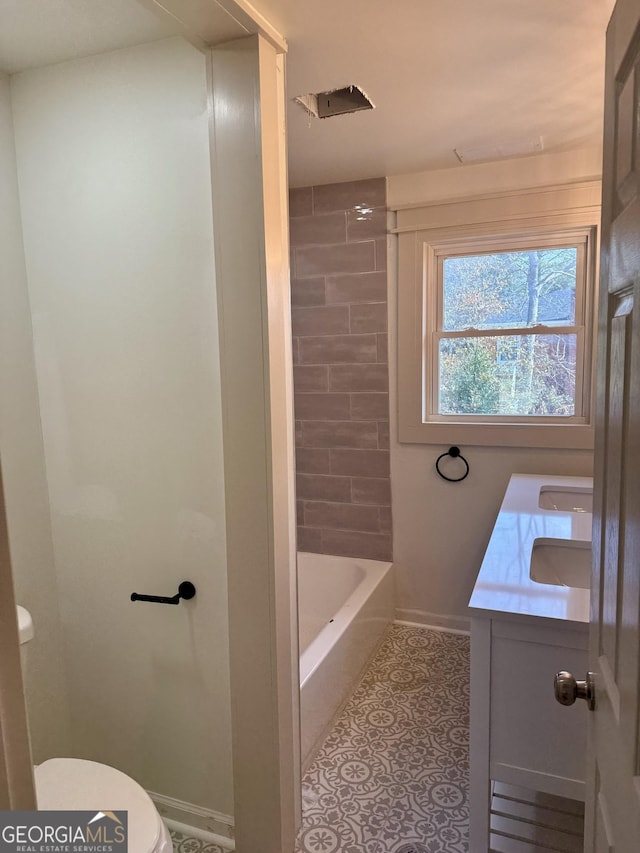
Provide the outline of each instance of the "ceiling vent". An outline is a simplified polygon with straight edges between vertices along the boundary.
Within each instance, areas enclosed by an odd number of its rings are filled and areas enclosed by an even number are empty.
[[[317,118],[325,118],[357,112],[357,111],[374,109],[374,105],[362,90],[356,84],[330,91],[294,97],[294,101],[299,104],[311,115]]]

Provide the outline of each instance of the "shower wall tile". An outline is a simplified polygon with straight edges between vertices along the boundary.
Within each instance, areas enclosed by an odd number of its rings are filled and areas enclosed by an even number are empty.
[[[379,334],[377,337],[377,358],[378,362],[387,364],[388,360],[388,336],[385,332],[385,334]]]
[[[327,364],[360,363],[368,364],[377,360],[378,352],[376,335],[348,335],[342,335],[315,337],[302,337],[299,343],[300,359],[302,363]]]
[[[380,560],[386,561],[392,559],[392,539],[391,534],[377,534],[351,531],[331,530],[323,530],[322,533],[320,553]]]
[[[325,304],[326,300],[326,294],[325,279],[322,275],[321,277],[298,279],[292,278],[291,283],[291,303],[293,308],[300,307],[320,306]]]
[[[391,533],[392,529],[392,517],[391,506],[381,507],[378,509],[379,515],[379,527],[381,532]]]
[[[335,305],[333,306],[299,307],[292,307],[292,321],[293,333],[295,336],[332,335],[350,332],[350,311],[348,306]]]
[[[290,240],[292,246],[335,244],[336,243],[345,242],[347,234],[347,220],[344,212],[313,216],[304,216],[291,218],[290,229]]]
[[[298,277],[313,276],[320,274],[353,273],[371,271],[375,269],[375,241],[367,241],[358,243],[303,247],[295,249],[296,267],[296,273]]]
[[[368,476],[375,477],[389,477],[389,452],[376,450],[331,449],[330,454],[330,473],[364,477]]]
[[[350,416],[351,404],[350,405],[351,395],[344,393],[329,393],[323,394],[301,393],[295,395],[295,411],[296,419],[307,421],[340,420],[348,420]]]
[[[351,499],[353,503],[374,505],[382,508],[391,504],[391,498],[390,481],[386,478],[360,477],[351,477]]]
[[[298,548],[321,553],[388,560],[392,558],[391,497],[389,474],[389,417],[387,349],[387,287],[386,184],[384,178],[292,190],[290,200],[292,260],[291,302],[294,343],[294,388],[295,392]]]
[[[305,474],[298,473],[296,477],[296,490],[299,504],[303,504],[303,500],[326,501],[334,501],[347,504],[351,499],[351,478],[338,476]]]
[[[387,333],[387,308],[386,303],[364,303],[349,305],[349,318],[350,326],[349,331],[353,334],[357,334],[374,332]]]
[[[328,528],[344,530],[370,532],[380,532],[379,507],[328,502],[305,501],[304,516],[306,526],[324,529]]]
[[[386,183],[385,178],[376,178],[367,180],[337,183],[313,187],[313,214],[319,214],[334,211],[344,211],[359,209],[386,207]]]
[[[351,408],[351,418],[361,420],[375,420],[377,421],[388,420],[389,416],[389,408],[388,395],[385,393],[368,393],[354,393],[350,394]]]
[[[323,553],[322,548],[322,530],[301,526],[298,528],[297,541],[297,546],[299,551],[315,553]]]
[[[388,421],[384,422],[378,422],[378,447],[381,449],[389,449],[390,443],[389,422]]]
[[[296,393],[301,392],[329,392],[329,370],[328,366],[320,365],[299,365],[294,367],[294,388]]]
[[[355,421],[304,421],[303,426],[302,443],[303,447],[324,448],[363,448],[378,449],[378,434],[377,423],[370,421],[359,422]]]
[[[327,303],[349,304],[356,303],[371,303],[382,302],[387,303],[387,278],[385,270],[352,275],[336,275],[327,277],[326,294]]]
[[[377,239],[381,233],[385,233],[386,229],[386,220],[387,214],[386,207],[374,208],[366,207],[362,209],[355,209],[347,211],[346,218],[346,227],[347,239],[349,242],[362,240]]]
[[[312,197],[312,187],[304,187],[306,188],[291,189],[289,196],[289,214],[291,219],[312,214],[313,210]]]
[[[325,449],[313,449],[298,447],[296,450],[296,468],[297,472],[313,474],[330,474],[330,459],[329,450]]]
[[[367,364],[357,365],[339,365],[331,366],[329,370],[329,390],[334,391],[367,392],[367,391],[388,392],[389,379],[387,366],[382,364]],[[376,358],[379,353],[376,346]]]

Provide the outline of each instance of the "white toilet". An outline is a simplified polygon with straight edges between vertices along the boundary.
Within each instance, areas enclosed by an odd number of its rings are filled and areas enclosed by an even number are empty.
[[[109,766],[91,761],[68,758],[54,758],[34,767],[35,786],[38,808],[44,810],[76,810],[115,811],[124,810],[128,811],[128,848],[131,853],[172,853],[173,847],[169,833],[150,797],[140,785],[125,774]],[[18,619],[23,669],[27,666],[27,652],[26,645],[34,636],[34,627],[30,614],[25,608],[18,606]]]

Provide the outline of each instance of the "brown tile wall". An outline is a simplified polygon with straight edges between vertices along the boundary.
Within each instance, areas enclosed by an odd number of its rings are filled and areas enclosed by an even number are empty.
[[[385,179],[376,179],[291,190],[290,199],[292,306],[296,440],[298,544],[299,550],[385,560],[392,558],[387,341],[386,210]]]

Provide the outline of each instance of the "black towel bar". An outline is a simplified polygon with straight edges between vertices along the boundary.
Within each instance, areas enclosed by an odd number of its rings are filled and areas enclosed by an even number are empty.
[[[142,601],[165,604],[178,605],[181,599],[190,600],[196,595],[196,588],[190,581],[184,581],[179,584],[178,591],[175,596],[157,596],[134,593],[131,594],[131,601]]]

